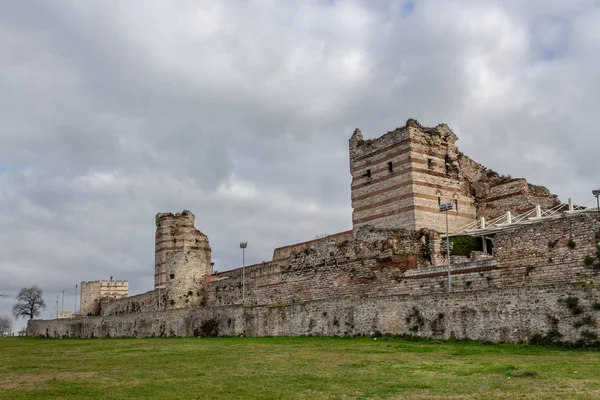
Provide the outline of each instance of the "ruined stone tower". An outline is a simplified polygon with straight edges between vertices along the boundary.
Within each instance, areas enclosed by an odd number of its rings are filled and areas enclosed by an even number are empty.
[[[155,260],[155,288],[164,290],[160,298],[166,301],[165,308],[178,308],[192,305],[194,296],[200,283],[206,275],[211,275],[211,250],[207,236],[196,229],[194,225],[195,215],[186,210],[181,213],[160,213],[156,215]]]
[[[538,204],[545,208],[558,204],[558,200],[546,188],[529,184],[525,179],[515,179],[497,174],[460,153],[456,145],[457,137],[446,124],[440,124],[433,128],[422,127],[416,120],[409,119],[405,125],[372,140],[364,140],[361,131],[356,129],[349,142],[350,168],[352,177],[351,196],[353,211],[353,225],[355,232],[360,226],[367,225],[412,229],[428,228],[441,232],[445,231],[445,214],[439,212],[440,202],[452,202],[454,207],[449,213],[449,227],[451,232],[475,221],[477,217],[495,218],[508,211],[519,212],[533,208]]]

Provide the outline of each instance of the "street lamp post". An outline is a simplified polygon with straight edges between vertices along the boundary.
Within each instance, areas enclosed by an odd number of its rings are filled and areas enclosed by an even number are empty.
[[[78,284],[76,284],[75,291],[74,309],[74,314],[78,313],[77,312],[77,292]]]
[[[62,297],[61,312],[64,312],[64,296],[65,290],[63,290],[62,293]]]
[[[451,273],[450,250],[449,239],[448,216],[448,211],[453,209],[453,202],[445,202],[440,204],[440,212],[446,212],[446,229],[447,259],[447,263],[448,285],[448,292],[452,291],[451,290]]]
[[[243,268],[242,266],[243,272],[243,293],[242,304],[245,305],[245,289],[246,284],[245,275],[245,249],[247,248],[248,242],[241,242],[240,245],[241,250],[242,248],[243,262]]]
[[[599,213],[600,211],[600,189],[595,189],[597,190],[592,190],[593,195],[595,196],[597,200],[597,205]]]

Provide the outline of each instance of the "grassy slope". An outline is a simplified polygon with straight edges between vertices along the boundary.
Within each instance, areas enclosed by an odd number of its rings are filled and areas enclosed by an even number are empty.
[[[414,342],[399,339],[287,338],[214,338],[208,339],[186,338],[65,340],[44,340],[28,338],[0,338],[0,399],[135,399],[159,398],[164,399],[348,399],[352,398],[423,399],[600,399],[600,352],[568,351],[525,346],[460,343]]]

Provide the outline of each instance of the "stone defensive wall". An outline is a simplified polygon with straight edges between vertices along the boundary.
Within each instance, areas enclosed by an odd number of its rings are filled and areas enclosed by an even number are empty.
[[[332,298],[402,295],[423,295],[447,290],[447,268],[443,257],[441,240],[435,232],[427,230],[415,231],[364,228],[359,231],[356,239],[339,244],[322,240],[287,259],[255,266],[246,270],[246,305],[293,304]],[[482,257],[478,259],[467,259],[452,266],[452,292],[500,289],[512,286],[532,286],[598,279],[598,272],[584,265],[585,256],[595,256],[598,242],[596,236],[600,230],[599,218],[596,214],[566,215],[559,218],[497,233],[493,239],[495,257]],[[219,279],[203,285],[199,292],[198,304],[221,306],[241,304],[242,270],[238,269],[219,274]]]
[[[105,316],[118,315],[130,313],[142,313],[155,311],[159,311],[159,301],[158,290],[148,292],[133,296],[126,297],[110,301],[102,301],[100,309],[100,315]]]
[[[292,253],[297,253],[310,247],[320,242],[325,241],[333,241],[336,243],[341,243],[345,241],[353,239],[353,232],[351,229],[350,231],[346,231],[316,239],[291,245],[280,247],[275,249],[273,255],[273,260],[278,260],[285,259],[290,257]]]
[[[393,229],[377,230],[366,226],[358,232],[357,238],[339,243],[334,239],[329,240],[325,238],[314,242],[312,246],[295,253],[289,258],[246,269],[246,305],[294,304],[300,302],[348,296],[364,296],[398,293],[402,291],[402,276],[405,271],[430,265],[423,252],[433,246],[433,242],[441,240],[436,233],[428,230],[416,231]],[[201,288],[199,304],[216,305],[232,305],[241,303],[239,288],[243,285],[241,269],[219,273],[219,280],[208,283]],[[425,235],[430,235],[432,240],[428,244]],[[414,285],[409,284],[406,290],[410,290]]]
[[[244,307],[239,305],[180,309],[156,312],[62,320],[32,320],[28,325],[28,335],[58,338],[77,337],[87,338],[112,337],[199,336],[348,336],[382,334],[407,335],[444,339],[455,338],[503,342],[526,342],[536,335],[560,335],[561,340],[574,342],[586,335],[599,333],[598,328],[581,326],[584,316],[600,318],[600,312],[593,310],[598,301],[598,288],[589,284],[576,283],[565,285],[552,285],[511,287],[498,289],[465,291],[448,294],[443,291],[426,295],[402,295],[368,298],[327,299],[291,305],[252,306]],[[565,305],[568,298],[577,299],[582,313],[576,314]]]
[[[28,335],[59,337],[153,336],[278,335],[367,335],[379,332],[386,334],[408,334],[437,338],[460,338],[517,342],[529,340],[534,334],[558,336],[569,341],[595,337],[600,334],[600,289],[598,281],[600,274],[600,214],[589,213],[565,214],[528,225],[521,225],[493,234],[494,257],[474,257],[452,267],[452,292],[448,293],[446,268],[443,263],[441,240],[436,232],[425,229],[415,230],[360,228],[355,238],[338,243],[335,239],[317,241],[286,258],[246,268],[246,304],[242,305],[242,269],[215,274],[195,287],[184,308],[153,312],[151,304],[155,292],[116,301],[112,309],[103,310],[103,316],[62,320],[31,320],[28,325]],[[148,305],[135,312],[135,302]]]
[[[526,212],[540,205],[542,209],[548,209],[557,205],[557,199],[553,197],[547,188],[530,184],[526,180],[522,179],[512,179],[489,186],[489,190],[486,198],[479,199],[478,204],[479,213],[488,219],[492,219],[505,214],[507,210],[517,213]]]

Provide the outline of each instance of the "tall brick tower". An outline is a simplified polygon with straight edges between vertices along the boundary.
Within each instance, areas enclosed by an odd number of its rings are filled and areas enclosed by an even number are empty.
[[[356,129],[349,141],[350,167],[352,178],[351,193],[354,229],[367,224],[382,228],[389,227],[412,229],[428,228],[441,232],[445,231],[445,214],[439,211],[440,202],[453,202],[453,210],[448,213],[450,233],[474,222],[479,216],[488,220],[501,216],[509,212],[525,212],[539,205],[543,208],[551,208],[561,202],[544,187],[530,184],[524,179],[516,179],[496,173],[459,152],[456,145],[457,137],[445,123],[432,128],[423,127],[415,120],[409,119],[404,126],[391,131],[376,139],[364,140],[361,131]]]
[[[155,260],[155,288],[165,290],[161,295],[161,301],[165,301],[163,307],[168,308],[177,308],[191,306],[199,283],[204,280],[204,276],[211,274],[211,250],[207,236],[196,229],[194,225],[195,217],[190,211],[185,210],[181,213],[160,213],[156,215]]]
[[[351,196],[352,200],[354,229],[367,224],[379,227],[391,227],[411,229],[429,228],[439,231],[445,231],[445,217],[439,211],[439,203],[449,201],[455,202],[455,209],[449,213],[450,231],[475,220],[476,214],[475,200],[469,191],[469,187],[461,180],[458,159],[459,154],[455,144],[457,137],[444,123],[432,128],[424,128],[414,120],[408,120],[405,126],[372,140],[364,140],[361,132],[357,128],[349,141],[350,169],[352,176]]]

